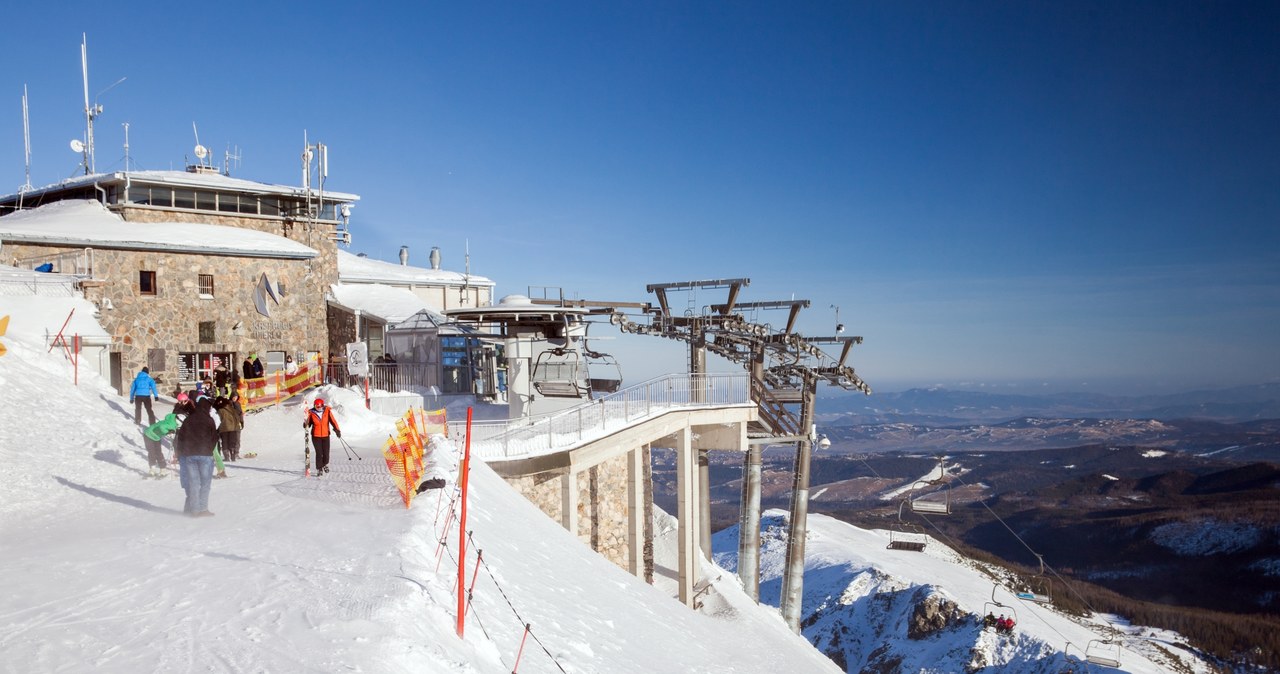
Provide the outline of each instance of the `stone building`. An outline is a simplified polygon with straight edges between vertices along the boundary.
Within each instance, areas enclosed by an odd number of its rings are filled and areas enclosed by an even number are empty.
[[[257,353],[269,369],[282,363],[286,352],[301,358],[333,350],[326,322],[326,292],[338,280],[337,245],[349,239],[346,220],[357,195],[267,184],[232,178],[198,166],[185,171],[150,171],[88,175],[0,199],[0,263],[78,275],[84,295],[99,306],[99,321],[112,337],[110,377],[119,390],[144,365],[170,390],[204,376],[221,360],[235,367],[250,353]]]

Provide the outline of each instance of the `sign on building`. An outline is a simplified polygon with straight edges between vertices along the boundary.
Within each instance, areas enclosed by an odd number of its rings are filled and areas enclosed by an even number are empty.
[[[367,376],[369,370],[367,352],[367,345],[363,342],[354,342],[346,344],[346,357],[348,373],[354,376]]]

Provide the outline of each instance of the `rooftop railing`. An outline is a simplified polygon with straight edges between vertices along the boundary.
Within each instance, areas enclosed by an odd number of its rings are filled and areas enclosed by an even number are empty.
[[[472,423],[471,452],[485,461],[535,457],[565,450],[627,427],[641,420],[674,410],[751,405],[749,378],[746,373],[724,374],[671,374],[639,384],[558,412],[538,417]],[[460,442],[465,439],[465,425],[450,424],[452,438]]]

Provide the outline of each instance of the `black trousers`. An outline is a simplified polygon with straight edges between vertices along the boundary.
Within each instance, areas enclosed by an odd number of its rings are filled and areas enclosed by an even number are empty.
[[[148,453],[148,460],[149,466],[153,467],[164,468],[166,464],[163,452],[161,441],[154,440],[144,435],[144,443]]]
[[[330,437],[327,436],[323,437],[312,436],[312,442],[316,456],[316,465],[317,471],[323,470],[328,465],[330,456]]]
[[[156,418],[152,408],[152,401],[150,396],[138,396],[134,398],[135,408],[135,424],[141,423],[141,409],[145,406],[149,420],[148,424],[156,424]]]

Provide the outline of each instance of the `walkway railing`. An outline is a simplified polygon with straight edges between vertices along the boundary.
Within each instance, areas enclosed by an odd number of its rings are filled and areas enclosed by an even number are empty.
[[[624,428],[639,420],[677,409],[751,405],[749,377],[744,373],[695,375],[685,374],[667,375],[552,414],[539,417],[486,422],[472,422],[471,452],[485,460],[497,460],[532,457],[561,451]],[[450,436],[461,441],[466,430],[454,424]]]

